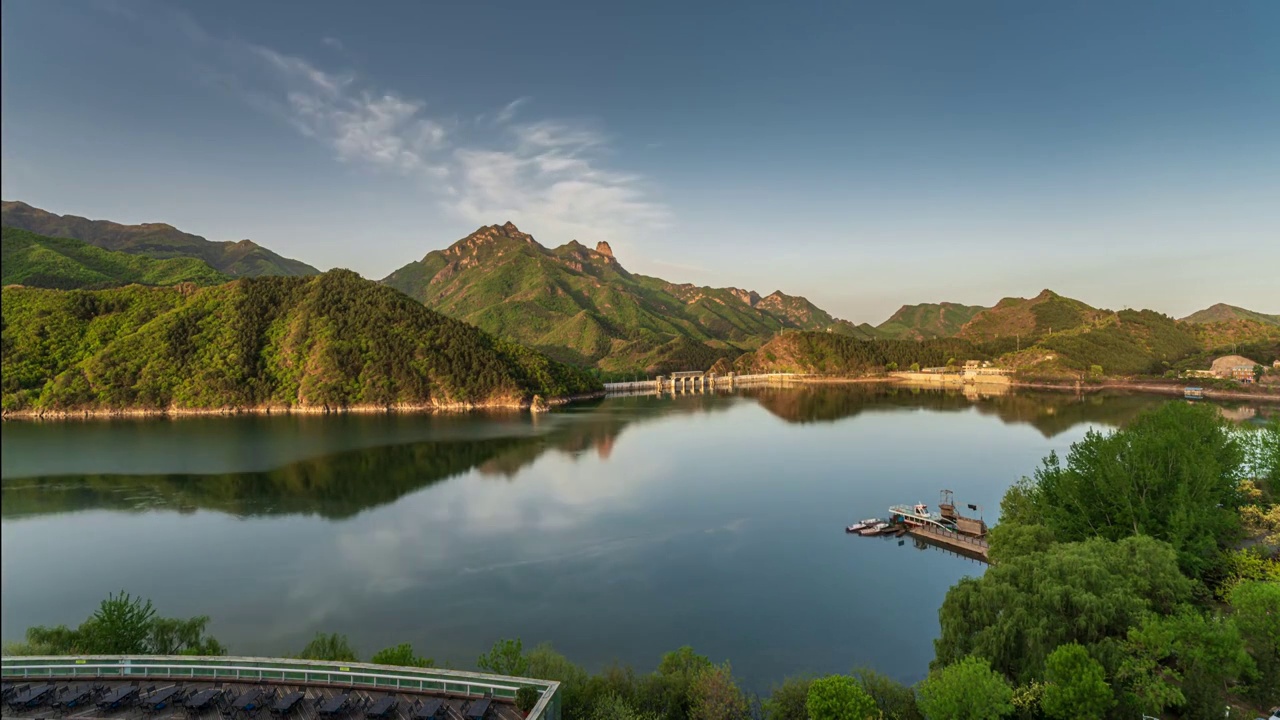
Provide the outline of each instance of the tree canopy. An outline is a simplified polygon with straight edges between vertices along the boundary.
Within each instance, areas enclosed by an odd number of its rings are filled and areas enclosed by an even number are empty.
[[[965,578],[950,589],[939,612],[942,633],[936,642],[936,666],[950,665],[973,653],[985,659],[999,672],[1021,683],[1042,676],[1047,656],[1058,646],[1075,641],[1106,658],[1113,654],[1115,645],[1150,612],[1167,613],[1192,597],[1192,583],[1178,571],[1176,552],[1167,544],[1142,535],[1115,542],[1101,539],[1055,544],[1041,552],[1006,558],[988,568],[980,578]]]
[[[1045,679],[1047,684],[1043,692],[1042,707],[1049,717],[1061,720],[1102,720],[1114,703],[1113,693],[1107,682],[1105,669],[1079,643],[1068,643],[1058,647],[1047,657]]]
[[[1213,408],[1172,402],[1142,416],[1122,430],[1106,435],[1091,430],[1081,442],[1073,444],[1064,465],[1051,453],[1025,490],[1029,506],[1014,522],[1033,522],[1047,527],[1057,541],[1068,542],[1098,537],[1115,540],[1137,535],[1149,536],[1169,543],[1177,551],[1181,568],[1193,577],[1203,577],[1216,563],[1219,551],[1239,538],[1240,485],[1244,455],[1240,442]]]
[[[848,675],[831,675],[813,680],[809,688],[806,703],[806,708],[811,720],[871,720],[880,714],[873,699],[866,692],[858,681]]]
[[[121,591],[104,599],[94,613],[76,628],[35,626],[27,630],[25,643],[7,646],[4,653],[18,655],[131,654],[176,655],[223,655],[226,650],[216,639],[206,634],[209,617],[199,616],[186,619],[159,617],[150,601]]]
[[[1014,709],[1012,702],[1013,686],[984,660],[975,656],[968,656],[956,662],[933,672],[918,685],[919,705],[925,716],[933,720],[996,720],[1010,714]]]

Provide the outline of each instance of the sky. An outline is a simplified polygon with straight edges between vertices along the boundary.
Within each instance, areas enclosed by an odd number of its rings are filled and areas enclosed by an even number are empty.
[[[1280,3],[1269,0],[1030,3],[1020,0],[869,2],[647,2],[617,6],[587,1],[206,2],[2,0],[0,194],[58,213],[125,222],[166,222],[216,241],[248,238],[323,269],[346,266],[374,280],[485,225],[511,221],[546,245],[607,240],[624,268],[673,281],[803,295],[839,317],[876,324],[904,303],[949,301],[985,305],[1049,288],[1103,308],[1148,307],[1179,317],[1218,301],[1280,313]]]

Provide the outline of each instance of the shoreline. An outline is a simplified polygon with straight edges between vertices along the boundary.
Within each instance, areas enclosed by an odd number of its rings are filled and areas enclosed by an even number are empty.
[[[291,415],[400,414],[446,414],[491,411],[502,411],[538,413],[573,404],[606,398],[609,391],[599,391],[543,399],[537,396],[528,400],[506,401],[379,405],[315,406],[268,405],[249,407],[194,408],[150,408],[55,410],[14,410],[0,412],[0,421],[54,421],[197,417],[215,417]],[[998,387],[1084,394],[1116,390],[1182,397],[1186,385],[1118,380],[1105,380],[1098,383],[1056,382],[1048,380],[1019,381],[1011,378],[1003,383],[916,383],[902,378],[878,376],[797,376],[768,384],[772,387],[806,385],[872,384],[878,383],[944,389]],[[1280,388],[1275,392],[1242,392],[1204,387],[1204,398],[1208,400],[1229,400],[1280,404]]]
[[[1014,380],[1008,384],[1012,387],[1082,393],[1094,393],[1109,390],[1125,390],[1156,394],[1182,396],[1187,385],[1183,384],[1171,384],[1131,381],[1111,381],[1105,380],[1099,383],[1075,383],[1071,382],[1057,383],[1049,381],[1026,381],[1022,382]],[[1240,400],[1270,403],[1280,403],[1280,388],[1275,392],[1243,392],[1210,388],[1203,388],[1204,398],[1211,400]]]
[[[0,421],[52,421],[196,417],[232,417],[236,416],[386,414],[447,414],[483,411],[545,412],[552,408],[606,397],[602,391],[543,399],[537,396],[528,400],[504,401],[380,405],[318,406],[267,405],[247,407],[197,408],[131,408],[64,410],[17,410],[0,412]]]

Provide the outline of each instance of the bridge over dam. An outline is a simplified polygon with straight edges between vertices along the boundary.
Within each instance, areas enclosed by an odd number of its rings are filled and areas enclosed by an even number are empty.
[[[811,376],[788,373],[748,374],[741,375],[734,373],[720,374],[700,371],[683,371],[642,381],[604,383],[605,391],[610,394],[649,394],[727,391],[742,387],[752,387],[768,385],[779,385],[802,380]]]
[[[485,673],[352,662],[250,657],[146,656],[3,657],[3,717],[36,720],[55,717],[76,720],[216,720],[266,718],[274,720],[561,720],[559,682]],[[535,699],[525,713],[516,704],[521,688],[533,688]]]

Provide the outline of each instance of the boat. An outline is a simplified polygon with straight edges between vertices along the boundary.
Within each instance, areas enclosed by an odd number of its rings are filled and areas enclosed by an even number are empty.
[[[952,491],[944,490],[940,492],[939,512],[931,512],[926,504],[918,503],[912,506],[896,505],[890,507],[891,522],[926,531],[944,531],[982,538],[986,535],[987,527],[983,519],[963,516],[956,511]],[[972,504],[967,507],[973,510],[981,510],[978,506]]]
[[[868,536],[880,534],[890,527],[889,523],[881,521],[869,527],[866,527],[859,531],[859,535]]]
[[[1189,399],[1204,399],[1204,392],[1202,387],[1184,387],[1184,398]]]
[[[847,533],[856,533],[864,529],[872,526],[881,521],[877,518],[870,518],[858,522],[845,528]]]

